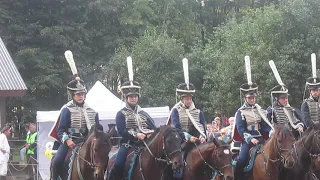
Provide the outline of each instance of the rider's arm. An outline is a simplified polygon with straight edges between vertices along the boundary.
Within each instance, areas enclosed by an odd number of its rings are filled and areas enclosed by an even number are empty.
[[[269,134],[271,130],[271,127],[262,119],[261,118],[261,123],[260,123],[262,131]]]
[[[274,115],[273,110],[273,109],[270,105],[267,109],[267,119],[272,123],[276,123],[275,113]]]
[[[304,121],[302,113],[298,110],[294,110],[294,113],[297,118],[298,122],[296,123],[295,124],[295,125],[299,125],[302,126],[303,129],[305,127],[305,123],[304,122],[306,121]]]
[[[245,120],[243,119],[242,114],[240,110],[238,110],[236,114],[236,124],[237,130],[239,134],[242,138],[243,139],[249,144],[251,141],[252,137],[250,133],[248,133],[247,128],[247,124]]]
[[[307,128],[309,125],[310,117],[309,113],[309,109],[308,105],[306,101],[304,101],[301,106],[301,110],[303,119],[306,126]]]
[[[118,131],[119,135],[123,138],[130,139],[130,140],[134,140],[136,134],[133,134],[135,133],[130,131],[130,134],[127,128],[126,127],[126,122],[124,114],[123,115],[122,111],[119,111],[116,116],[116,124]]]
[[[154,121],[149,114],[144,111],[141,111],[143,112],[139,112],[141,113],[145,116],[147,117],[147,122],[146,122],[148,126],[147,128],[153,130],[155,130],[157,128]]]
[[[59,138],[62,143],[66,143],[64,142],[69,139],[71,138],[68,136],[68,128],[70,128],[71,122],[71,115],[69,109],[66,107],[61,110],[59,123],[58,127],[57,134]]]
[[[191,135],[184,131],[181,127],[180,120],[179,121],[179,116],[178,112],[176,108],[174,108],[171,113],[171,118],[170,116],[173,126],[174,124],[174,126],[178,131],[181,138],[186,140],[187,142],[190,139]]]
[[[200,122],[202,125],[204,130],[204,134],[206,134],[206,123],[203,111],[200,111],[200,115],[199,113],[200,118]],[[200,139],[202,136],[203,135],[200,135]],[[204,136],[203,138],[205,138]]]

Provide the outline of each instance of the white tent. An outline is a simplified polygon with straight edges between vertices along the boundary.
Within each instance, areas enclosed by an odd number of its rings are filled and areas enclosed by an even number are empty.
[[[108,124],[115,124],[115,118],[116,114],[125,104],[118,98],[107,89],[101,82],[97,81],[90,91],[88,93],[86,98],[86,102],[94,109],[99,113],[100,122],[104,127],[106,131],[108,128]],[[48,135],[54,123],[57,119],[61,111],[37,111],[38,135],[38,151],[39,171],[42,179],[46,180],[50,178],[50,169],[49,171],[50,164],[50,160],[45,155],[45,144],[50,141],[53,141]],[[142,108],[154,119],[157,126],[165,124],[169,113],[169,106],[163,107]]]
[[[88,103],[90,107],[97,111],[117,111],[126,105],[123,102],[111,92],[99,81],[98,80],[88,93],[86,98],[86,102]]]

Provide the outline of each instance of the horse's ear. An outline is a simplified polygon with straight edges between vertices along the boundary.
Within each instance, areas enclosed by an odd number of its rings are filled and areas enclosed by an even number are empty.
[[[106,133],[109,138],[112,137],[113,137],[117,135],[117,132],[114,125],[110,130]]]
[[[220,142],[215,138],[212,138],[212,142],[218,147],[220,146]]]

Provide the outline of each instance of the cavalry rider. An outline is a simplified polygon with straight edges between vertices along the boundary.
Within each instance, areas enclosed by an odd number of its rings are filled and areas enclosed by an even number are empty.
[[[272,106],[269,106],[267,110],[267,116],[270,122],[277,124],[284,124],[289,123],[294,130],[293,133],[296,139],[300,138],[299,137],[299,134],[303,132],[304,128],[304,125],[302,116],[292,107],[290,105],[288,102],[288,90],[282,81],[281,78],[273,61],[271,60],[269,63],[272,70],[278,83],[278,85],[271,89],[271,95],[273,102]]]
[[[301,111],[304,119],[305,125],[308,127],[310,125],[310,121],[314,122],[319,123],[320,119],[320,105],[319,101],[320,91],[320,78],[317,77],[316,72],[316,58],[314,52],[311,56],[312,64],[312,70],[313,76],[308,78],[306,82],[306,88],[308,88],[310,94],[309,98],[305,99],[301,106]]]
[[[235,115],[235,124],[233,134],[233,140],[241,142],[241,147],[238,159],[236,163],[235,172],[235,176],[237,180],[244,180],[244,167],[248,164],[249,160],[249,151],[253,146],[264,143],[264,137],[267,138],[272,126],[269,122],[266,117],[266,111],[261,108],[256,102],[256,97],[258,94],[258,87],[256,83],[252,83],[251,78],[250,58],[246,55],[245,60],[247,74],[247,78],[248,82],[240,86],[241,97],[243,98],[244,102],[243,106],[238,109]]]
[[[171,124],[172,123],[175,128],[177,128],[182,139],[186,141],[186,145],[183,149],[184,158],[186,158],[188,152],[194,147],[193,143],[200,141],[200,143],[206,143],[206,123],[203,112],[195,107],[193,100],[193,97],[195,92],[195,88],[193,84],[189,83],[188,76],[188,72],[187,68],[188,64],[187,59],[183,59],[183,63],[185,79],[185,83],[179,84],[176,90],[176,94],[180,100],[171,110],[167,124]],[[175,173],[174,174],[174,178],[178,179],[182,179],[182,169]]]
[[[267,116],[270,122],[277,124],[284,124],[289,123],[294,130],[293,132],[296,139],[300,138],[299,137],[299,132],[302,133],[304,129],[304,123],[303,123],[301,114],[297,113],[297,112],[293,107],[292,108],[288,102],[288,96],[289,96],[287,88],[284,86],[278,85],[273,88],[272,87],[271,94],[273,99],[273,103],[271,107],[270,105],[267,110]]]
[[[61,174],[61,172],[65,166],[64,165],[65,158],[69,149],[73,149],[77,144],[84,141],[89,132],[91,128],[95,123],[99,124],[98,112],[97,113],[85,103],[85,100],[87,91],[84,84],[84,81],[79,78],[72,55],[71,51],[66,51],[65,55],[73,73],[76,78],[67,84],[68,94],[72,99],[72,100],[62,107],[59,117],[49,135],[61,143],[53,160],[52,171],[52,179],[57,180]]]
[[[121,180],[123,175],[123,170],[125,169],[125,165],[126,159],[130,149],[134,144],[138,143],[138,140],[142,141],[146,138],[148,134],[152,133],[156,128],[155,124],[153,120],[138,104],[140,96],[140,87],[138,82],[133,81],[133,77],[132,66],[132,61],[131,56],[127,58],[129,77],[129,81],[122,84],[121,91],[123,96],[126,102],[126,106],[117,113],[116,118],[116,124],[119,135],[123,138],[120,141],[120,147],[115,160],[114,166],[110,172],[108,179],[111,180]]]

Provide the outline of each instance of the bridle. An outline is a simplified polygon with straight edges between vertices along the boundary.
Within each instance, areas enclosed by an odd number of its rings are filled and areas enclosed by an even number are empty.
[[[320,157],[320,153],[318,152],[319,153],[311,153],[310,150],[307,149],[305,145],[304,138],[301,138],[301,142],[303,149],[303,150],[307,152],[310,158],[311,162],[315,160],[313,159]],[[317,147],[319,152],[320,150],[319,142],[314,140],[319,139],[319,134],[318,134],[320,131],[320,130],[316,131],[311,135],[308,136],[313,136],[312,142],[313,140],[313,142],[315,141],[315,143],[314,143],[312,143],[313,145],[310,149],[313,149],[314,145],[314,144],[316,145],[316,149]],[[303,167],[302,168],[299,162],[298,164],[300,168],[305,174],[306,175],[311,171],[311,167],[307,173]],[[298,158],[299,158],[296,146],[296,144],[294,144],[294,148],[295,154],[298,160]]]
[[[230,163],[225,165],[221,167],[218,166],[218,163],[213,163],[217,166],[214,167],[207,162],[203,157],[200,150],[198,145],[196,144],[198,143],[194,143],[194,144],[198,151],[200,157],[203,162],[204,160],[204,164],[212,170],[212,171],[217,173],[217,175],[221,176],[225,175],[222,173],[223,169],[224,169],[228,167],[232,168],[231,164]],[[218,145],[220,146],[216,146],[216,148],[213,153],[214,157],[213,160],[218,159],[218,153],[219,155],[218,150],[219,148],[228,149],[229,151],[230,147],[229,145]],[[187,164],[185,164],[185,165],[189,171],[191,171]]]
[[[312,153],[308,150],[307,149],[305,146],[304,140],[302,137],[301,141],[303,149],[308,153],[311,159],[315,158],[320,156],[320,153]],[[318,148],[318,151],[320,151],[320,147],[318,142],[317,140],[316,142],[315,139],[319,139],[319,134],[318,134],[320,131],[320,130],[316,131],[315,131],[312,136],[313,136],[313,140],[314,142],[315,140],[316,147]],[[311,150],[313,147],[314,146],[311,146]],[[315,144],[313,143],[311,143],[313,144]]]
[[[155,138],[156,140],[159,135],[159,132],[153,139],[152,141],[151,141],[147,144],[144,140],[142,141],[145,146],[145,147],[149,153],[154,159],[155,161],[165,163],[168,165],[172,164],[172,161],[169,159],[176,153],[181,153],[181,147],[177,149],[172,151],[173,152],[168,153],[165,144],[165,140],[166,136],[171,133],[168,133],[162,137],[162,141],[159,142],[162,142],[162,149],[165,155],[165,157],[164,159],[160,157],[156,157],[152,152],[149,147],[149,146],[153,141]],[[145,178],[143,174],[142,167],[142,163],[141,159],[142,153],[145,151],[141,151],[139,155],[139,166],[142,179],[143,180],[145,180]],[[159,144],[158,142],[158,146],[159,148]],[[181,141],[181,138],[180,139]]]
[[[165,159],[164,159],[160,157],[156,157],[151,151],[149,147],[145,141],[142,141],[144,144],[146,148],[150,154],[155,160],[159,162],[164,162],[168,164],[166,165],[172,164],[172,160],[171,162],[170,157],[174,154],[180,152],[181,154],[181,148],[177,149],[173,151],[168,154],[166,149],[165,142],[165,137],[163,137],[162,140],[162,145],[163,143],[162,149],[165,154]]]
[[[82,142],[79,147],[78,152],[76,149],[72,151],[77,154],[77,169],[78,175],[80,179],[80,180],[84,180],[84,179],[81,173],[80,166],[80,159],[86,163],[89,167],[95,171],[98,168],[102,166],[103,166],[103,164],[95,162],[95,148],[93,148],[95,145],[97,138],[95,137],[91,137],[94,135],[92,134],[88,137],[87,141],[92,138],[93,138],[92,142],[89,144],[91,145],[90,152],[90,162],[80,155],[80,151],[83,146],[85,143],[86,142]],[[104,133],[104,132],[100,130],[97,130],[98,133]],[[101,142],[98,144],[109,144],[107,143]],[[102,134],[104,135],[106,134]]]
[[[280,158],[272,159],[269,157],[265,155],[265,153],[264,148],[262,151],[258,151],[263,155],[264,161],[264,165],[266,172],[267,175],[270,176],[271,176],[271,174],[268,170],[267,166],[267,162],[269,161],[273,164],[277,163],[278,162],[284,163],[285,161],[285,157],[281,154],[284,152],[289,152],[290,155],[292,155],[294,149],[284,149],[279,146],[278,138],[276,138],[274,142],[274,147],[276,147],[277,156]],[[292,132],[291,135],[292,136],[293,136]]]

